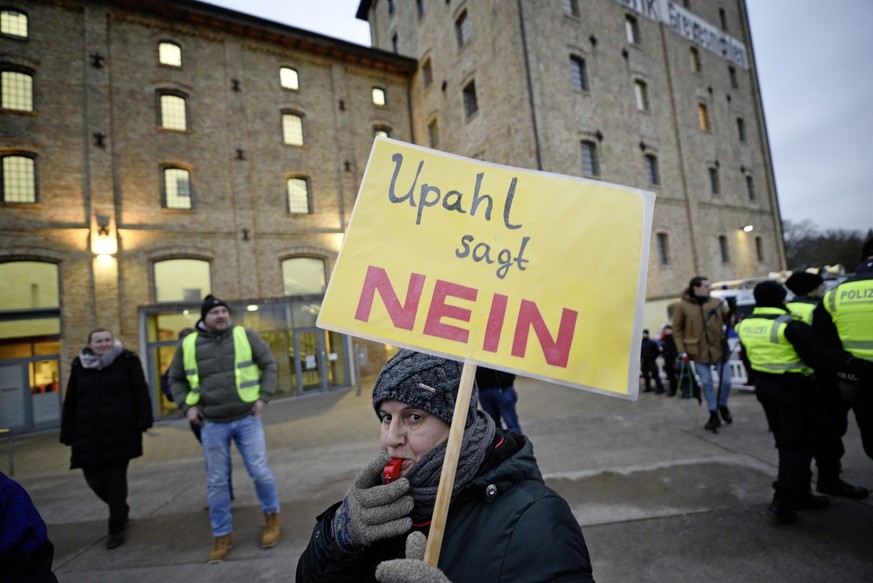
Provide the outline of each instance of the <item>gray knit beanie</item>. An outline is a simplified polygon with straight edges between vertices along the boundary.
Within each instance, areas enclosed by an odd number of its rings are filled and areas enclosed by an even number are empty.
[[[378,415],[382,401],[395,400],[410,406],[421,409],[451,424],[463,367],[461,363],[443,358],[409,350],[403,349],[385,364],[376,381],[373,392],[373,405]],[[478,401],[477,387],[474,383],[465,426],[469,426],[475,418]]]

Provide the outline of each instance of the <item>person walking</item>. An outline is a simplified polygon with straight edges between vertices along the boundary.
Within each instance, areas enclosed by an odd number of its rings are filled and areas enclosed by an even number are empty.
[[[470,398],[446,522],[436,568],[422,561],[426,546],[463,369],[459,362],[403,349],[384,366],[376,380],[371,401],[380,423],[380,451],[349,486],[345,498],[319,515],[308,544],[297,564],[296,580],[311,583],[333,581],[433,583],[560,581],[593,582],[591,563],[581,528],[566,501],[544,483],[528,437],[498,428],[489,415],[478,410],[475,384]],[[396,468],[396,474],[383,478],[390,468]]]
[[[668,396],[675,396],[678,389],[677,380],[677,362],[678,352],[673,334],[673,329],[670,324],[666,324],[662,329],[661,342],[662,357],[664,362],[663,369],[668,380],[669,388],[667,392]]]
[[[254,484],[265,520],[260,543],[262,548],[270,548],[278,544],[281,534],[278,514],[280,510],[277,490],[273,474],[268,464],[261,413],[275,391],[277,382],[277,366],[269,348],[254,330],[233,324],[228,304],[211,294],[204,299],[201,308],[201,317],[192,333],[184,338],[171,363],[169,378],[174,400],[182,409],[190,423],[201,424],[201,437],[207,474],[207,498],[213,535],[213,548],[207,560],[211,563],[224,561],[232,547],[232,521],[230,502],[231,441],[235,442]]]
[[[107,549],[113,549],[124,543],[124,534],[129,517],[127,471],[130,460],[142,455],[142,433],[151,427],[153,422],[152,405],[141,361],[133,352],[124,348],[110,330],[101,328],[92,331],[88,337],[88,344],[72,362],[70,376],[62,410],[60,442],[71,447],[71,469],[81,468],[88,486],[109,508],[108,536],[105,543]]]
[[[756,306],[751,314],[738,324],[736,330],[741,342],[743,357],[749,367],[755,371],[756,396],[763,408],[778,449],[778,465],[777,480],[773,483],[774,493],[769,512],[779,524],[788,524],[797,521],[796,509],[823,508],[830,504],[826,497],[813,495],[810,490],[811,471],[810,467],[813,455],[815,414],[815,384],[812,367],[817,361],[811,326],[793,318],[784,305],[787,290],[777,281],[766,281],[754,286]]]
[[[650,338],[649,330],[644,328],[641,344],[641,371],[643,376],[644,388],[643,392],[651,392],[655,390],[656,394],[663,394],[664,390],[657,364],[657,359],[661,354],[661,348],[657,342]],[[653,389],[651,385],[650,380],[654,381],[655,388]]]
[[[516,411],[517,393],[514,387],[515,374],[479,366],[477,366],[475,377],[479,395],[479,401],[486,413],[490,415],[497,425],[501,426],[501,419],[508,430],[518,433],[522,433]]]
[[[727,361],[729,357],[727,341],[727,327],[731,324],[732,314],[728,303],[720,299],[711,297],[711,286],[707,277],[697,276],[690,280],[688,288],[684,292],[674,310],[673,321],[674,337],[677,348],[683,358],[690,358],[699,377],[708,406],[710,415],[704,429],[714,431],[721,425],[718,414],[726,424],[732,423],[732,415],[728,407],[731,385],[731,372]],[[714,381],[713,370],[716,376]]]
[[[841,397],[835,372],[831,367],[821,366],[816,369],[814,403],[816,413],[815,428],[814,457],[817,469],[817,490],[822,493],[856,499],[865,499],[869,493],[866,488],[848,483],[840,478],[841,460],[845,452],[842,438],[848,427],[848,412],[851,406]],[[794,318],[812,326],[814,311],[825,294],[825,287],[823,279],[820,275],[806,272],[795,272],[786,280],[785,285],[795,296],[785,305]]]

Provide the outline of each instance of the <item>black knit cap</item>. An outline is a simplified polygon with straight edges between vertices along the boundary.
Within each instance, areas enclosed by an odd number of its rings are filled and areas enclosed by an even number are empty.
[[[216,307],[223,306],[230,311],[229,306],[222,300],[210,294],[205,297],[201,306],[201,318],[205,318],[206,314],[211,310]]]
[[[806,272],[794,272],[785,282],[785,286],[796,295],[804,295],[809,293],[816,289],[823,283],[823,279],[820,275]]]
[[[756,285],[753,292],[756,305],[760,307],[784,307],[783,303],[787,293],[783,285],[775,281],[770,280],[762,282]]]
[[[403,349],[385,364],[376,380],[373,392],[373,406],[378,416],[382,401],[395,400],[427,412],[450,424],[452,420],[463,368],[461,363],[443,358],[409,350]],[[478,402],[477,388],[474,383],[465,426],[469,426],[474,421]]]

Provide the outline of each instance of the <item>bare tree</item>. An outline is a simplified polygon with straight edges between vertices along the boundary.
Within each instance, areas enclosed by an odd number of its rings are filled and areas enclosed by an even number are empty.
[[[852,272],[860,259],[860,250],[863,243],[867,238],[873,236],[873,229],[868,230],[866,235],[860,230],[830,229],[822,232],[810,219],[797,222],[783,220],[783,233],[787,260],[790,269],[802,269],[827,265],[842,264],[847,271]]]

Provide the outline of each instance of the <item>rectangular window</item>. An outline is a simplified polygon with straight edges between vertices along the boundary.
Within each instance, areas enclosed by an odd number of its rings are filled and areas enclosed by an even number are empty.
[[[295,69],[287,67],[280,67],[280,84],[282,88],[294,90],[299,90],[299,80],[298,73]]]
[[[429,148],[437,148],[439,145],[439,131],[437,119],[433,119],[427,126]]]
[[[290,145],[300,146],[304,145],[303,126],[302,116],[295,114],[282,114],[283,139],[284,143]]]
[[[399,38],[397,33],[396,33],[392,35],[392,50],[395,54],[399,53]]]
[[[730,83],[732,89],[738,89],[738,81],[736,69],[732,66],[728,66],[728,68]]]
[[[386,95],[385,90],[379,87],[373,87],[371,92],[372,104],[379,106],[386,106]]]
[[[7,71],[0,72],[0,84],[2,84],[2,89],[0,89],[2,108],[11,110],[33,112],[33,80],[31,75],[16,71]]]
[[[758,262],[763,262],[764,260],[763,242],[762,237],[756,235],[755,240],[756,257]]]
[[[629,15],[625,15],[625,27],[626,35],[628,43],[633,44],[639,44],[639,32],[637,19],[633,16]]]
[[[181,47],[177,44],[169,42],[159,42],[159,63],[163,65],[178,67],[182,67],[182,56]]]
[[[433,79],[431,60],[428,59],[423,62],[422,69],[422,74],[423,84],[425,88],[429,87],[432,83]]]
[[[635,80],[634,85],[635,96],[637,109],[641,111],[649,111],[649,99],[647,89],[647,84],[641,80]]]
[[[656,237],[659,261],[660,265],[664,266],[669,265],[669,246],[668,235],[665,233],[657,233]]]
[[[288,209],[289,214],[308,214],[311,212],[310,205],[310,198],[309,194],[308,183],[305,178],[288,178],[287,183]]]
[[[463,90],[463,99],[465,115],[468,118],[478,111],[478,106],[475,82],[472,81],[466,85]]]
[[[5,8],[0,11],[0,33],[20,37],[27,38],[28,34],[28,23],[27,16],[23,13],[11,9]]]
[[[660,178],[659,174],[658,161],[656,156],[651,154],[646,154],[644,158],[645,160],[645,167],[649,185],[660,185]]]
[[[571,56],[570,60],[571,66],[571,79],[573,88],[580,91],[588,91],[587,80],[586,62],[583,58],[576,56]]]
[[[565,15],[577,17],[580,16],[578,2],[578,0],[563,0],[563,9]]]
[[[727,18],[725,8],[719,8],[719,16],[721,29],[724,31],[728,30]]]
[[[165,94],[160,96],[161,114],[161,127],[165,129],[184,131],[187,129],[186,102],[184,98],[176,95],[171,95]]]
[[[465,9],[460,15],[456,21],[455,25],[456,31],[456,36],[458,47],[462,47],[468,44],[471,40],[471,25]]]
[[[698,106],[698,118],[700,130],[706,132],[710,132],[710,121],[706,104],[700,103]]]
[[[753,178],[749,173],[745,177],[748,199],[750,201],[755,201],[756,197]]]
[[[727,237],[721,234],[718,238],[720,252],[721,258],[722,263],[730,263],[730,256]]]
[[[389,15],[393,15],[395,13],[396,9],[396,5],[395,0],[387,0],[387,5],[388,13]]]
[[[582,163],[583,175],[595,177],[599,175],[599,163],[597,150],[597,146],[594,142],[588,141],[581,141],[582,155]]]
[[[711,194],[716,195],[720,194],[720,187],[718,169],[715,167],[709,167],[708,172],[710,183],[711,190]]]
[[[694,72],[700,72],[702,68],[699,51],[697,48],[692,46],[690,49],[690,53],[691,67]]]
[[[186,170],[179,168],[166,168],[163,170],[164,190],[164,202],[165,208],[172,209],[182,209],[186,210],[192,208],[192,202],[190,178],[190,173]]]
[[[35,159],[25,156],[9,155],[2,158],[2,201],[9,203],[36,203]]]
[[[426,5],[425,0],[417,0],[416,4],[417,6],[417,13],[419,18],[423,17],[425,15],[426,11]]]
[[[740,142],[746,142],[746,129],[744,120],[742,117],[738,117],[736,121],[737,121],[737,125],[738,137]]]

